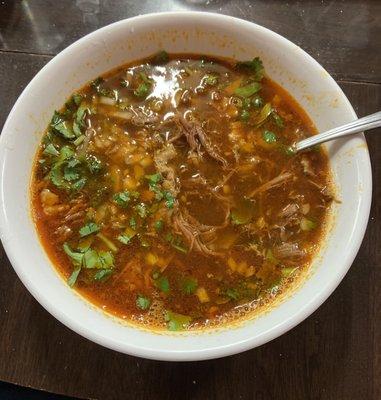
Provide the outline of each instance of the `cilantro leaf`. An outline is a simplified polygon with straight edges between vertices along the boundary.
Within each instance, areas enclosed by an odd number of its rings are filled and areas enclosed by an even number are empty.
[[[97,281],[102,280],[106,278],[112,274],[113,272],[113,270],[111,269],[100,269],[95,273],[93,278]]]
[[[155,281],[155,286],[160,290],[165,293],[168,293],[170,289],[170,285],[167,277],[163,276],[159,276]]]
[[[98,173],[102,168],[102,163],[96,156],[89,154],[86,158],[86,160],[88,168],[92,174]]]
[[[79,252],[74,252],[67,243],[64,243],[63,245],[63,249],[65,252],[71,259],[74,265],[79,266],[83,265],[82,264],[84,254]]]
[[[76,282],[80,272],[81,272],[81,267],[76,267],[73,271],[71,275],[69,277],[67,281],[68,285],[71,287],[73,287],[74,286]]]
[[[154,227],[156,231],[160,231],[164,228],[163,227],[164,224],[162,220],[157,220],[156,222],[155,220]]]
[[[75,135],[77,138],[81,136],[82,134],[79,124],[75,121],[73,123],[73,131]]]
[[[137,233],[129,234],[126,233],[119,235],[117,238],[120,242],[124,244],[128,244],[135,235]]]
[[[150,299],[142,295],[138,295],[136,300],[136,304],[137,308],[141,309],[142,310],[147,310],[150,306],[151,302]]]
[[[129,224],[132,229],[136,230],[137,226],[137,223],[135,217],[132,216],[130,219]]]
[[[101,262],[100,264],[99,256],[97,251],[90,248],[89,249],[85,251],[83,261],[83,266],[88,269],[99,268],[101,267]]]
[[[72,99],[75,105],[79,106],[82,101],[83,97],[81,94],[80,94],[77,93],[72,96]]]
[[[155,184],[160,183],[162,180],[162,175],[160,173],[156,173],[156,174],[149,175],[145,175],[145,177],[149,182],[149,183],[154,185]]]
[[[188,327],[192,319],[190,316],[185,315],[177,313],[171,311],[167,311],[165,318],[167,322],[167,329],[171,331],[177,331],[185,329]]]
[[[185,279],[184,280],[182,284],[182,290],[185,294],[190,295],[194,293],[197,288],[198,284],[197,280],[195,278],[189,277]]]
[[[45,148],[43,152],[43,154],[48,155],[55,156],[59,156],[59,152],[58,151],[54,146],[52,143],[49,143]]]
[[[275,133],[271,131],[265,130],[262,135],[263,140],[267,143],[272,144],[270,143],[275,143],[277,141],[277,137]]]
[[[121,207],[125,208],[127,207],[129,202],[130,202],[130,195],[129,191],[126,191],[117,193],[113,196],[113,200],[115,203]]]
[[[152,60],[152,64],[163,64],[169,61],[169,56],[167,52],[163,50],[161,50],[153,56]]]
[[[53,129],[55,131],[59,133],[66,139],[72,139],[76,137],[74,133],[71,128],[67,125],[67,123],[63,117],[59,112],[55,111],[52,118],[50,125]]]
[[[82,189],[85,185],[87,181],[87,179],[85,178],[81,178],[72,185],[72,189],[75,191],[78,191]]]
[[[274,118],[275,123],[279,128],[283,128],[284,126],[284,122],[282,118],[280,117],[278,113],[273,110],[272,114],[273,120]]]
[[[74,167],[69,165],[69,164],[64,167],[64,179],[70,182],[71,181],[77,180],[80,176],[78,170]]]
[[[234,288],[229,288],[225,291],[225,295],[231,299],[234,300],[238,300],[240,296],[238,290]]]
[[[215,86],[218,82],[218,76],[211,74],[206,74],[202,79],[202,80],[206,85],[211,86]]]
[[[167,191],[165,193],[164,191],[165,204],[168,209],[172,209],[174,207],[175,199],[171,192]]]
[[[84,118],[87,111],[88,113],[88,106],[85,104],[81,104],[78,108],[76,112],[75,121],[79,128],[84,126]]]
[[[237,69],[246,70],[254,74],[256,80],[260,80],[263,78],[264,74],[264,69],[263,64],[260,58],[259,57],[255,57],[254,59],[250,61],[239,62],[235,65]]]
[[[80,228],[79,232],[81,237],[84,237],[89,235],[93,233],[99,232],[100,228],[99,227],[96,223],[92,222],[87,223],[87,224]]]
[[[142,203],[137,204],[135,207],[135,209],[138,214],[141,218],[145,218],[147,217],[149,212],[145,203],[142,202]]]
[[[245,86],[239,87],[236,89],[234,93],[238,96],[246,98],[250,97],[256,93],[261,90],[261,84],[257,82],[253,82]]]

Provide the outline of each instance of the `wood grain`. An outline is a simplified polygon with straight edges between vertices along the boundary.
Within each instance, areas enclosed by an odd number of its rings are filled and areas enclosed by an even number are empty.
[[[150,12],[168,11],[199,10],[226,14],[249,20],[265,26],[283,35],[306,50],[315,58],[331,73],[339,79],[355,80],[381,83],[381,54],[379,47],[381,40],[381,2],[377,0],[358,1],[318,0],[291,1],[277,0],[166,0],[156,1],[148,0],[130,1],[110,0],[61,0],[51,0],[15,1],[9,0],[0,2],[0,49],[22,52],[54,55],[61,50],[82,36],[98,28],[118,20]]]
[[[143,360],[113,352],[90,342],[69,330],[53,318],[30,296],[17,277],[0,244],[0,380],[82,398],[108,399],[222,399],[356,400],[381,400],[381,267],[381,133],[367,135],[372,162],[374,186],[371,216],[364,241],[352,267],[334,294],[310,317],[291,331],[270,343],[242,354],[218,360],[193,363],[169,363]],[[125,2],[109,1],[61,1],[52,8],[52,0],[36,1],[24,2],[34,10],[51,7],[47,15],[49,23],[45,27],[37,17],[35,24],[47,42],[43,45],[30,37],[31,31],[26,29],[25,16],[20,6],[0,8],[0,81],[0,127],[21,90],[54,53],[87,31],[130,13],[145,12],[173,4],[174,8],[191,4],[185,1],[139,2]],[[280,2],[256,1],[252,12],[247,1],[211,1],[214,11],[224,12],[259,21],[281,32],[299,37],[299,42],[317,52],[338,77],[381,82],[380,62],[370,54],[379,44],[380,25],[371,27],[376,36],[364,41],[345,39],[346,49],[340,49],[333,59],[329,58],[334,46],[342,40],[343,28],[334,28],[333,21],[343,3],[336,1],[325,2],[324,10],[313,2],[288,2],[290,16],[285,17],[287,8]],[[358,113],[362,115],[381,109],[381,84],[341,81],[340,84]],[[351,22],[351,29],[358,33],[362,28],[360,21],[375,20],[380,17],[380,2],[367,1],[352,6],[361,15]],[[74,15],[84,3],[99,7],[98,20],[75,20],[84,17],[84,11],[79,17]],[[312,22],[308,32],[291,26],[305,13]],[[52,51],[52,20],[64,39]],[[73,15],[74,27],[66,25],[69,15]],[[24,51],[45,53],[49,56],[24,54]],[[353,16],[354,12],[348,5],[345,12]],[[323,44],[331,34],[331,45]],[[361,60],[350,62],[354,54]],[[12,33],[10,27],[22,29]],[[43,47],[50,42],[51,48]],[[315,16],[320,22],[313,22]]]

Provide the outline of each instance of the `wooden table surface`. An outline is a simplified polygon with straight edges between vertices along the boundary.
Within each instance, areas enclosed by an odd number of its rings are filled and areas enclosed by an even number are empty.
[[[36,302],[19,281],[0,244],[0,380],[81,398],[106,399],[270,399],[381,400],[381,129],[377,133],[367,136],[372,160],[374,189],[371,216],[364,241],[351,269],[335,292],[312,316],[283,336],[265,345],[242,354],[218,360],[188,363],[168,363],[144,360],[113,352],[90,342],[69,330],[51,316]],[[381,110],[381,1],[311,1],[167,0],[118,1],[114,0],[11,0],[0,2],[0,129],[20,92],[44,64],[65,47],[85,34],[114,21],[143,13],[170,10],[204,10],[237,16],[263,25],[285,36],[305,49],[335,77],[360,116]]]

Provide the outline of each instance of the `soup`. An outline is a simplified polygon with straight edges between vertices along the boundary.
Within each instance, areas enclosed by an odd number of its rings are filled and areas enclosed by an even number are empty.
[[[163,51],[145,60],[121,67],[93,81],[74,94],[60,111],[56,111],[43,138],[36,158],[32,182],[32,207],[37,230],[43,246],[57,269],[67,280],[68,285],[107,312],[151,329],[188,330],[225,325],[254,315],[292,289],[306,272],[321,243],[332,199],[327,156],[319,147],[297,155],[292,149],[292,143],[316,132],[313,125],[301,108],[283,89],[269,79],[259,58],[244,62],[191,55],[169,55]]]

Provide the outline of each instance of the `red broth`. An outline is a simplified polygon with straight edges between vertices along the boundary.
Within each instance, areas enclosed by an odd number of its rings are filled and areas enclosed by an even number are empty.
[[[38,150],[32,180],[32,205],[36,226],[43,246],[55,266],[72,287],[96,305],[117,316],[153,329],[181,330],[217,326],[250,317],[293,287],[309,266],[321,243],[331,203],[333,199],[327,156],[321,148],[294,155],[291,146],[294,142],[315,133],[315,128],[305,113],[286,91],[267,77],[259,58],[244,63],[194,55],[172,55],[162,52],[153,57],[118,68],[88,84],[72,96],[61,110],[55,113]]]

